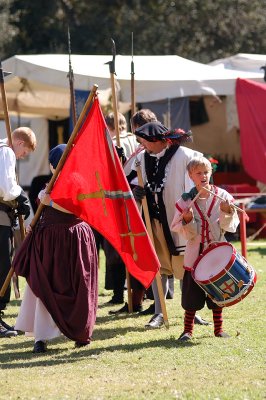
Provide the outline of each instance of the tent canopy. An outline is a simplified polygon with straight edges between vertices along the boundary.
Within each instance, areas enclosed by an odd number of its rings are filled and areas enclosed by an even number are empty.
[[[241,71],[242,75],[245,71],[254,74],[255,77],[257,73],[258,74],[263,74],[261,67],[266,65],[266,55],[254,54],[238,53],[238,54],[225,58],[212,61],[209,65],[218,67],[228,70]],[[247,79],[249,78],[246,76],[238,76]]]
[[[261,82],[263,81],[263,72],[240,72],[221,70],[220,68],[191,61],[178,56],[134,56],[135,78],[135,99],[139,103],[172,98],[203,95],[229,95],[235,93],[235,82],[237,77],[252,79]],[[48,54],[44,55],[17,55],[3,61],[3,70],[13,73],[5,79],[10,112],[11,110],[51,116],[64,117],[69,116],[69,107],[70,101],[68,75],[69,59],[68,54]],[[113,58],[109,55],[72,55],[71,60],[74,76],[74,83],[75,89],[90,90],[94,83],[98,84],[99,90],[110,91],[110,79],[109,66],[105,64]],[[121,91],[121,102],[130,102],[131,94],[130,74],[132,57],[118,55],[115,60],[117,77]]]

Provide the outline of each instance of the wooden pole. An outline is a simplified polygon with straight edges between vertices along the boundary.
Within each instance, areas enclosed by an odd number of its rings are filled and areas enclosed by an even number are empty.
[[[245,211],[245,207],[243,203],[242,204],[241,202],[240,207],[242,211],[239,216],[240,222],[240,230],[241,248],[242,257],[247,258],[247,252],[246,233],[246,224]]]
[[[156,277],[156,282],[161,306],[163,315],[164,323],[167,329],[169,328],[169,325],[167,313],[165,301],[165,297],[163,291],[160,272],[157,272]],[[142,200],[142,203],[145,220],[147,230],[150,238],[153,245],[154,247],[154,240],[151,223],[149,214],[147,200],[145,196]],[[143,177],[142,176],[139,162],[136,162],[138,181],[139,186],[144,187]]]
[[[134,62],[133,58],[134,48],[134,44],[133,39],[134,41],[133,35],[133,31],[132,33],[132,53],[131,70],[131,115],[132,117],[135,113],[136,108],[135,105],[135,85],[134,74],[135,76],[134,67]]]
[[[13,151],[12,135],[10,122],[8,108],[8,104],[7,102],[4,81],[4,74],[1,61],[0,62],[0,84],[2,103],[4,113],[4,117],[8,142],[8,143]],[[23,215],[18,215],[18,217],[20,232],[21,240],[23,241],[25,237],[25,231],[24,220],[22,216]],[[15,296],[16,299],[20,298],[19,285],[17,276],[12,274],[13,278],[13,285]],[[18,177],[16,173],[16,178],[18,184]],[[9,282],[7,286],[8,288],[9,284]]]
[[[120,146],[120,137],[119,132],[118,113],[118,105],[116,91],[116,82],[114,74],[110,74],[112,91],[113,110],[114,114],[115,131],[116,135],[116,143],[119,148]]]
[[[72,133],[69,139],[66,147],[63,153],[52,177],[46,189],[46,194],[50,194],[53,186],[61,170],[72,147],[74,141],[83,122],[87,112],[96,94],[99,85],[94,85],[85,104],[76,124]],[[8,275],[0,291],[0,298],[4,295],[7,288],[14,272],[14,268],[12,266]],[[41,214],[44,205],[40,202],[36,212],[30,224],[31,228],[33,229],[37,222]]]
[[[112,61],[111,61],[106,64],[109,64],[110,75],[112,94],[113,109],[114,117],[115,128],[116,138],[116,143],[119,148],[120,146],[120,136],[118,118],[118,103],[116,91],[115,66],[115,62],[116,50],[115,43],[113,39],[111,39],[112,43],[112,53],[113,57]],[[131,283],[130,279],[130,275],[127,268],[126,269],[127,293],[128,293],[128,309],[129,313],[133,313],[132,294]]]
[[[0,84],[2,101],[6,130],[8,141],[11,148],[13,151],[12,135],[10,122],[8,108],[4,83],[4,77],[2,65],[1,60],[0,62]],[[25,236],[25,232],[24,221],[22,215],[18,215],[20,230],[21,235],[21,239],[24,240]],[[17,183],[18,181],[18,176],[16,175]]]
[[[75,99],[74,82],[74,73],[72,68],[71,59],[71,43],[70,30],[68,25],[68,43],[69,63],[69,71],[68,75],[69,81],[70,94],[71,104],[72,117],[73,121],[73,126],[75,126],[77,121],[76,103]]]

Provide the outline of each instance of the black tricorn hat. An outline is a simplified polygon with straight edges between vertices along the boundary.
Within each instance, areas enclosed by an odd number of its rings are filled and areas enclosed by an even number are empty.
[[[186,132],[182,129],[179,128],[170,130],[158,121],[156,122],[151,122],[147,123],[140,127],[135,130],[135,135],[144,139],[150,142],[161,141],[167,141],[173,144],[180,144],[186,142],[192,141],[192,132],[190,131]]]

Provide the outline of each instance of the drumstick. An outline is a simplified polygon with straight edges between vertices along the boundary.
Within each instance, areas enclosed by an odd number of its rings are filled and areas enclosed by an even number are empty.
[[[202,187],[202,189],[206,190],[208,192],[214,196],[215,196],[224,201],[226,200],[217,194],[213,192],[205,187]],[[232,205],[234,208],[243,213],[246,214],[245,210],[244,210],[237,206],[232,203],[229,205]]]

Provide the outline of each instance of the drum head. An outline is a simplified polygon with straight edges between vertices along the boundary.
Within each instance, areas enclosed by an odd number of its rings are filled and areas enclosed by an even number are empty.
[[[204,281],[209,280],[221,272],[229,263],[232,256],[233,250],[232,246],[228,243],[219,243],[218,245],[214,245],[205,250],[200,258],[199,263],[196,262],[196,266],[194,272],[194,279],[198,281]]]

